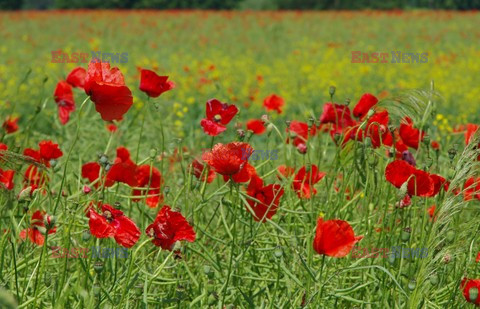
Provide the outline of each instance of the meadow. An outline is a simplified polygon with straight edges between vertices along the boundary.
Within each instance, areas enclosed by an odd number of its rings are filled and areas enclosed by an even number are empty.
[[[480,51],[474,43],[480,38],[480,15],[475,12],[426,11],[301,12],[123,11],[0,12],[0,151],[0,308],[315,308],[464,308],[480,304],[478,271],[480,198],[479,137]],[[352,63],[353,52],[388,54],[388,63]],[[427,62],[392,63],[392,52],[426,54]],[[92,52],[120,54],[108,63],[91,59]],[[86,53],[89,61],[58,61],[60,53],[71,59]]]

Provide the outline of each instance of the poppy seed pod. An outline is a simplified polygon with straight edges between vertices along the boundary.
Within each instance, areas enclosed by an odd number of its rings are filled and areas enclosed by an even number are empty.
[[[283,255],[283,251],[281,247],[279,246],[277,246],[274,251],[274,256],[277,258],[281,258]]]
[[[98,261],[94,263],[94,266],[93,266],[96,273],[99,274],[103,271],[104,266],[103,262],[99,261]]]
[[[82,234],[82,240],[85,241],[85,242],[90,240],[91,236],[91,234],[89,230],[84,230],[84,232]]]
[[[405,242],[409,240],[411,235],[411,228],[407,227],[403,229],[401,233],[401,240]]]
[[[99,159],[99,163],[103,165],[107,164],[108,162],[108,157],[106,155],[102,154]]]
[[[243,141],[245,137],[245,131],[242,129],[238,129],[236,132],[238,137],[240,141]]]
[[[457,150],[453,148],[450,148],[448,151],[448,153],[450,160],[453,160],[455,157],[457,153]]]
[[[430,137],[429,135],[425,135],[423,138],[423,142],[425,145],[425,146],[429,147],[430,145]]]
[[[333,96],[335,94],[336,88],[335,86],[330,86],[329,88],[329,92],[330,96]]]
[[[478,295],[478,291],[479,292],[477,288],[475,287],[471,287],[473,288],[470,288],[468,292],[470,301],[471,303],[475,303],[477,299]]]
[[[415,280],[411,280],[408,284],[408,287],[410,291],[413,291],[416,287],[416,282]]]

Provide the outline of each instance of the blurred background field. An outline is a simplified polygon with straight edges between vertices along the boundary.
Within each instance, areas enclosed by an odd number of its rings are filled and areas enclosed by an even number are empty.
[[[14,113],[22,114],[32,109],[32,104],[38,104],[73,67],[80,66],[87,67],[86,63],[52,63],[52,51],[62,50],[67,53],[89,53],[96,51],[128,54],[128,63],[113,63],[122,70],[135,97],[136,107],[140,106],[138,83],[138,67],[150,68],[170,77],[179,86],[168,96],[169,116],[176,133],[183,135],[194,127],[200,132],[197,124],[201,117],[205,101],[213,97],[241,106],[242,110],[258,117],[262,110],[261,103],[268,94],[276,93],[285,98],[287,113],[307,117],[319,114],[328,97],[328,86],[336,86],[338,100],[349,98],[355,103],[364,92],[370,92],[382,98],[401,88],[428,88],[431,80],[435,81],[436,88],[442,97],[438,112],[448,116],[443,129],[450,130],[454,123],[478,120],[480,90],[479,86],[480,51],[475,43],[480,37],[480,15],[473,12],[423,11],[306,12],[174,11],[50,11],[40,12],[0,12],[0,103],[12,107]],[[428,53],[428,63],[352,63],[352,51],[377,52]],[[56,110],[52,102],[52,108],[41,115],[45,123],[54,121]]]

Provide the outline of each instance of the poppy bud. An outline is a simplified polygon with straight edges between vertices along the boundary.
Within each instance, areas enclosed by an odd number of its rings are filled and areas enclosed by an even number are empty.
[[[103,165],[107,164],[108,162],[108,157],[106,155],[102,154],[99,159],[99,163]]]
[[[433,273],[430,277],[429,279],[431,284],[433,285],[437,285],[439,281],[438,279],[438,275],[435,273]]]
[[[279,246],[277,246],[274,251],[274,254],[276,258],[281,258],[283,255],[283,251],[281,247]]]
[[[388,257],[388,261],[392,266],[395,263],[396,257],[395,253],[391,253],[391,255],[390,253]]]
[[[398,200],[399,199],[403,199],[407,193],[408,189],[408,181],[406,181],[406,182],[402,184],[402,185],[397,193]]]
[[[290,127],[291,121],[290,120],[286,120],[285,122],[288,129]]]
[[[309,117],[308,122],[308,127],[311,128],[315,123],[315,118],[313,117]]]
[[[447,264],[451,261],[452,258],[451,255],[448,253],[444,255],[443,260],[444,263]]]
[[[478,289],[475,287],[471,287],[473,288],[470,288],[468,292],[469,294],[469,298],[471,303],[475,303],[477,299],[478,295]]]
[[[297,148],[298,152],[301,154],[306,154],[307,150],[307,146],[304,144],[302,143],[298,145]]]
[[[47,233],[47,229],[45,227],[41,226],[37,226],[35,227],[41,234],[45,235]]]
[[[92,190],[89,186],[85,185],[84,185],[83,189],[83,193],[85,194],[89,194]]]
[[[450,160],[453,160],[457,153],[457,150],[453,148],[450,148],[448,151],[448,153]]]
[[[424,145],[428,147],[430,144],[430,137],[429,135],[425,135],[423,139],[423,143],[426,144]]]
[[[157,154],[157,149],[153,148],[154,149],[151,149],[149,154],[150,158],[150,159],[154,160]]]
[[[105,171],[107,172],[111,169],[112,165],[109,163],[108,162],[105,166]]]
[[[329,89],[329,93],[331,97],[335,94],[336,88],[335,86],[330,86]]]
[[[345,101],[345,105],[348,106],[349,106],[350,102],[351,102],[350,98],[347,98]]]
[[[44,217],[44,223],[46,227],[47,230],[51,230],[54,226],[56,222],[56,220],[54,216],[46,215]]]
[[[165,186],[163,192],[164,190],[165,195],[168,195],[170,191],[170,187],[169,186]]]
[[[267,134],[269,134],[273,131],[274,125],[270,123],[271,124],[268,124],[266,128]]]
[[[84,232],[82,234],[82,240],[85,241],[85,242],[90,240],[91,236],[90,230],[84,230]]]
[[[241,129],[238,129],[236,132],[240,141],[243,141],[245,137],[245,131]]]
[[[412,228],[407,227],[403,229],[401,233],[401,237],[402,241],[406,242],[407,241],[410,239],[411,229]]]
[[[408,287],[410,291],[413,291],[415,289],[416,285],[416,281],[412,279],[408,284]]]
[[[31,199],[32,191],[32,187],[30,186],[28,187],[27,187],[20,192],[18,196],[18,200],[19,202],[30,201]]]
[[[265,114],[261,116],[261,120],[266,123],[270,122],[269,118],[267,114]]]
[[[99,261],[97,261],[96,263],[95,261],[93,268],[94,266],[94,269],[97,274],[101,274],[101,273],[103,270],[104,266],[103,262]]]
[[[98,297],[100,295],[101,289],[99,285],[98,284],[94,284],[93,287],[93,292],[94,296]]]
[[[57,160],[53,159],[49,161],[49,163],[53,169],[57,164]]]
[[[368,118],[372,117],[375,113],[376,112],[372,109],[370,109],[367,114],[367,118]]]
[[[452,243],[454,241],[455,237],[455,232],[453,230],[449,230],[446,235],[446,238],[447,242]]]
[[[454,178],[456,172],[455,169],[451,168],[449,168],[447,176],[451,179]]]

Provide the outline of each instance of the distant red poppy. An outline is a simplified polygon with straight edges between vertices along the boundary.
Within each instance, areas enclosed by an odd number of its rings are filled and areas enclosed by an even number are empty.
[[[267,111],[275,111],[279,114],[283,113],[282,112],[282,109],[285,103],[283,98],[275,94],[271,94],[264,99],[263,104]]]
[[[387,180],[396,187],[399,188],[408,181],[407,187],[407,191],[409,195],[421,196],[426,197],[431,197],[438,192],[435,193],[435,184],[434,182],[428,173],[417,169],[405,161],[401,160],[395,160],[387,165],[385,172],[385,176]]]
[[[194,174],[196,178],[202,181],[203,183],[206,179],[207,183],[211,183],[215,178],[216,176],[215,172],[210,169],[208,165],[205,166],[205,165],[196,159],[194,159],[191,165],[192,169],[192,173]],[[207,169],[204,171],[205,167]]]
[[[369,137],[371,140],[373,148],[377,148],[381,146],[381,145],[392,146],[393,142],[393,137],[391,133],[388,128],[389,115],[387,110],[381,112],[377,112],[371,117],[369,119],[367,123],[365,131],[366,133],[366,137]]]
[[[259,201],[250,200],[249,198],[248,203],[253,212],[252,214],[255,221],[260,222],[264,222],[268,219],[270,219],[276,214],[279,204],[280,199],[284,193],[284,189],[278,184],[272,184],[264,186],[262,179],[257,176],[251,178],[249,185],[247,189],[247,195]],[[250,209],[246,209],[250,212]]]
[[[463,295],[466,301],[475,304],[477,307],[480,306],[480,296],[478,291],[480,291],[480,279],[473,279],[463,278],[463,279],[460,285],[460,289],[462,289]],[[475,300],[470,299],[470,290],[472,289],[476,289],[477,291],[477,296]]]
[[[90,62],[89,64],[84,87],[86,94],[90,96],[91,100],[95,103],[95,108],[100,114],[103,120],[107,121],[118,120],[122,120],[123,116],[130,108],[133,103],[133,98],[130,90],[125,84],[123,75],[117,67],[110,69],[110,64],[105,62]]]
[[[153,238],[152,243],[156,246],[158,246],[165,250],[171,251],[176,242],[184,240],[190,242],[194,242],[196,238],[196,235],[194,230],[182,215],[183,214],[171,210],[170,206],[164,205],[158,213],[153,223],[146,228],[146,234]]]
[[[248,130],[252,131],[255,134],[259,135],[263,134],[266,130],[266,128],[263,121],[261,120],[256,119],[252,119],[248,121],[246,125],[247,129]]]
[[[118,244],[124,247],[129,248],[135,245],[139,238],[141,233],[136,224],[121,211],[107,204],[103,204],[101,207],[101,214],[97,213],[93,208],[88,209],[89,225],[91,234],[98,238],[108,238],[113,237]]]
[[[137,182],[136,187],[148,189],[148,191],[135,189],[132,194],[135,196],[141,196],[147,194],[146,203],[150,208],[154,208],[158,206],[163,200],[163,196],[160,192],[160,188],[163,183],[163,180],[160,171],[156,168],[149,165],[142,165],[137,167],[135,174]],[[135,199],[132,201],[138,201],[141,199]]]
[[[358,118],[363,118],[368,112],[372,107],[378,103],[378,99],[373,95],[369,93],[365,93],[360,99],[358,103],[356,105],[353,110],[353,115]]]
[[[81,67],[75,67],[69,74],[66,79],[66,82],[70,84],[73,87],[84,89],[85,81],[87,73],[85,69]]]
[[[321,180],[326,174],[323,172],[319,172],[317,165],[311,165],[310,169],[307,172],[307,168],[305,166],[299,169],[294,179],[293,184],[293,188],[296,192],[299,198],[304,198],[308,199],[317,194],[317,190],[313,186]]]
[[[27,236],[30,241],[35,244],[39,246],[43,246],[45,239],[45,233],[47,232],[44,221],[51,222],[51,217],[44,212],[37,210],[32,216],[30,227],[21,231],[19,236],[22,240],[26,240]],[[52,227],[48,232],[48,234],[52,234],[56,233],[56,227]]]
[[[226,130],[226,126],[233,118],[238,112],[238,108],[234,105],[228,105],[227,103],[223,103],[216,99],[212,99],[206,102],[206,118],[202,119],[200,123],[205,133],[212,136],[216,136]]]
[[[28,166],[25,172],[23,181],[24,183],[24,187],[28,187],[29,186],[37,188],[41,187],[48,181],[48,177],[45,171],[34,165],[33,164]]]
[[[480,200],[480,177],[474,178],[476,177],[470,177],[465,181],[464,186],[464,192],[463,190],[464,196],[464,200],[467,201],[471,200],[474,197]]]
[[[15,171],[13,170],[4,170],[0,168],[0,188],[2,188],[2,187],[8,190],[12,190],[14,188],[14,184],[13,180],[15,173]]]
[[[471,141],[475,132],[477,131],[479,127],[478,125],[469,123],[470,124],[467,124],[465,135],[465,144],[468,145]]]
[[[357,242],[361,240],[364,236],[355,236],[352,228],[347,221],[339,220],[330,220],[324,221],[323,218],[319,218],[317,222],[316,233],[313,244],[314,250],[319,254],[339,258],[347,256]]]
[[[420,135],[420,130],[416,128],[415,127],[414,129],[413,122],[409,117],[405,117],[401,124],[400,123],[399,134],[400,136],[405,145],[412,148],[417,149],[419,145],[419,141],[423,140],[425,133],[426,132],[422,132]]]
[[[172,89],[176,86],[172,81],[168,81],[168,76],[159,76],[153,71],[145,69],[141,69],[141,76],[139,89],[144,92],[150,97],[154,98],[158,97],[163,93]]]
[[[117,156],[114,163],[110,169],[107,174],[107,180],[124,183],[130,185],[128,186],[134,187],[137,185],[136,172],[137,166],[130,158],[130,154],[128,150],[124,147],[117,147]]]
[[[117,126],[115,124],[109,123],[111,124],[107,124],[106,127],[109,132],[114,133],[118,130]]]
[[[15,132],[18,131],[18,123],[19,117],[13,117],[9,116],[4,122],[2,126],[8,135]]]
[[[480,252],[478,252],[475,260],[476,263],[480,262]]]
[[[436,221],[435,211],[436,209],[436,205],[433,205],[428,209],[428,213],[431,220]]]
[[[231,176],[238,173],[247,161],[249,157],[253,152],[253,148],[249,144],[241,142],[233,142],[228,144],[216,144],[210,152],[205,152],[202,156],[202,160],[206,162],[214,171],[222,175]]]
[[[440,144],[436,141],[432,141],[431,144],[432,149],[437,150],[437,151],[440,150]]]
[[[57,83],[57,85],[54,94],[54,99],[58,106],[58,115],[61,123],[64,125],[68,122],[70,117],[70,113],[75,110],[75,103],[73,95],[72,87],[65,81],[61,81]]]
[[[50,161],[55,160],[63,156],[63,152],[60,150],[59,145],[50,141],[41,141],[39,144],[39,150],[35,150],[31,148],[24,149],[23,155],[29,157],[39,163],[43,163],[46,167],[50,167]]]
[[[3,153],[3,152],[8,151],[8,146],[6,144],[0,143],[0,162],[2,161]]]

